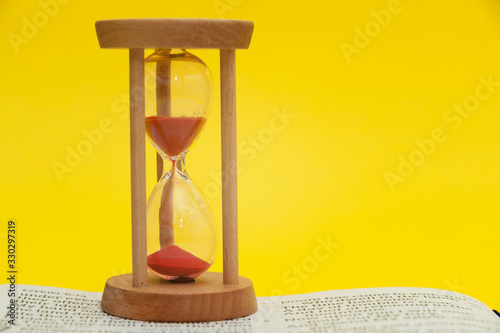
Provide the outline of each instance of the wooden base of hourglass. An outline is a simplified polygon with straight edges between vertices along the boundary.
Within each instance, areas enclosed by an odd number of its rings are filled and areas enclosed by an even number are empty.
[[[223,284],[222,273],[207,272],[197,277],[193,283],[174,283],[166,281],[149,272],[149,278],[148,288],[132,288],[132,274],[127,274],[115,276],[107,280],[101,303],[103,311],[119,317],[148,321],[191,322],[216,321],[242,317],[255,313],[257,309],[257,304],[253,286],[250,280],[240,276],[238,284],[233,285]]]
[[[252,314],[257,310],[257,302],[251,281],[238,275],[237,194],[235,166],[237,153],[236,132],[235,49],[248,49],[253,31],[253,22],[237,20],[211,19],[123,19],[96,21],[96,31],[101,48],[129,48],[130,82],[131,191],[132,197],[132,263],[133,273],[113,277],[107,280],[100,307],[106,312],[121,317],[142,320],[181,322],[211,321],[236,318]],[[170,283],[147,272],[146,219],[145,150],[144,73],[144,48],[220,49],[221,79],[221,117],[222,183],[226,184],[222,189],[223,273],[205,272],[192,283]]]

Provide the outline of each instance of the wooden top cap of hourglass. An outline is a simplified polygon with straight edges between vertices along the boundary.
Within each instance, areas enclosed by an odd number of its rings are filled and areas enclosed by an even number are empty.
[[[242,20],[214,19],[119,19],[115,20],[105,20],[97,21],[95,25],[99,43],[101,48],[199,48],[222,49],[248,49],[250,44],[253,31],[253,22]]]

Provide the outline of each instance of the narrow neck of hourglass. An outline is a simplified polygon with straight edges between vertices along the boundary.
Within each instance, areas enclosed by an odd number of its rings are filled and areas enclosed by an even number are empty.
[[[175,164],[175,171],[184,175],[187,175],[185,161],[185,157],[186,153],[184,152],[177,157],[177,159],[165,158],[163,161],[163,171],[165,174],[169,174],[173,171],[174,171],[173,167]]]

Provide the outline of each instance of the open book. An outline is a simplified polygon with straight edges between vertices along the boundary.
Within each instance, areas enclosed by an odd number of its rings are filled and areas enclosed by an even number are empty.
[[[20,285],[0,285],[1,332],[100,332],[104,333],[133,332],[287,332],[445,332],[500,332],[500,317],[480,301],[468,296],[454,292],[442,290],[421,288],[383,288],[340,290],[294,295],[258,298],[259,309],[257,313],[248,317],[233,320],[204,323],[166,323],[144,322],[114,317],[102,312],[100,308],[101,293],[40,286]]]

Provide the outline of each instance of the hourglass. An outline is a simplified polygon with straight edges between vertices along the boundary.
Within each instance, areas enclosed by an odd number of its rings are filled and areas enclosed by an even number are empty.
[[[216,250],[216,236],[213,217],[207,203],[194,183],[190,180],[185,167],[185,156],[202,130],[208,118],[212,93],[212,79],[210,71],[203,61],[191,53],[183,49],[158,49],[145,59],[146,134],[160,155],[158,165],[159,181],[148,201],[147,209],[148,219],[148,269],[153,273],[171,282],[191,282],[211,266]]]
[[[95,22],[100,48],[128,48],[130,71],[131,188],[132,200],[132,273],[115,276],[107,280],[101,303],[102,310],[110,314],[131,319],[155,321],[210,321],[236,318],[254,313],[258,309],[252,282],[238,274],[236,170],[236,105],[235,82],[235,49],[247,49],[254,29],[251,21],[203,19],[133,19],[129,20],[108,20]],[[186,172],[185,157],[199,136],[208,118],[212,94],[212,79],[210,71],[203,61],[186,49],[220,49],[221,94],[222,199],[223,273],[206,272],[214,262],[217,245],[214,218],[206,201]],[[158,182],[146,203],[145,139],[146,135],[158,152],[157,171]],[[145,58],[143,49],[155,49]]]

